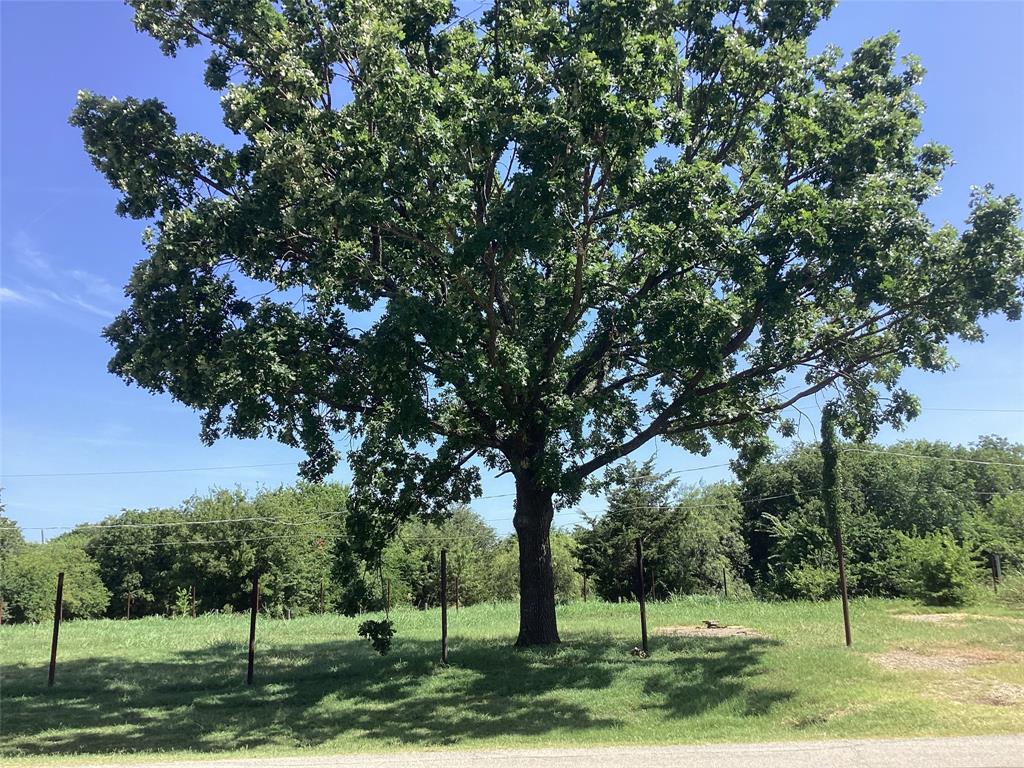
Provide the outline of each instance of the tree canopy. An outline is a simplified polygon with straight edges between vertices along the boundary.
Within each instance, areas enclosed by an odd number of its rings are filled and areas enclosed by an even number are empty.
[[[305,450],[304,475],[321,479],[337,465],[339,433],[359,438],[348,456],[354,479],[351,508],[362,538],[379,544],[410,514],[436,514],[479,493],[479,467],[515,475],[523,600],[520,642],[557,641],[548,533],[555,497],[572,504],[589,476],[660,436],[697,454],[719,441],[739,448],[745,460],[762,456],[788,405],[830,388],[837,390],[844,434],[863,436],[916,415],[917,401],[897,384],[903,368],[946,369],[948,337],[980,340],[979,318],[995,313],[1019,318],[1024,260],[1017,199],[975,190],[964,229],[934,227],[921,210],[952,158],[945,146],[919,142],[923,105],[915,90],[925,71],[913,57],[898,59],[893,33],[867,41],[846,58],[836,49],[810,55],[806,39],[831,9],[833,0],[584,0],[578,3],[498,0],[477,19],[463,18],[448,0],[332,1],[133,0],[137,24],[171,56],[183,46],[208,50],[206,85],[220,93],[230,146],[181,130],[160,100],[81,95],[72,117],[96,166],[121,193],[119,214],[155,220],[126,292],[132,303],[108,328],[115,374],[201,411],[203,438],[269,436]]]

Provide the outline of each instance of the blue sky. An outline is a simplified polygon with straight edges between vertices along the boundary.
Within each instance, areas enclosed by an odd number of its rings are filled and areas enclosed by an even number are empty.
[[[99,332],[124,302],[120,288],[143,253],[140,243],[142,223],[114,215],[115,195],[91,165],[67,119],[79,88],[117,96],[160,97],[177,116],[180,128],[226,139],[215,95],[202,86],[202,57],[196,51],[165,59],[151,39],[134,31],[130,10],[117,3],[0,2],[1,102],[0,296],[2,480],[6,514],[24,526],[59,526],[95,520],[122,509],[173,504],[210,486],[255,488],[293,482],[300,453],[269,441],[223,441],[210,448],[199,443],[197,415],[172,401],[128,387],[105,371],[110,351]],[[861,2],[844,2],[813,38],[816,49],[832,42],[847,51],[867,37],[897,29],[902,37],[901,52],[918,54],[929,73],[920,91],[927,104],[923,138],[951,145],[958,163],[945,178],[943,194],[926,208],[934,223],[963,222],[971,184],[994,183],[998,192],[1024,195],[1024,4],[1013,2]],[[943,376],[908,373],[904,383],[920,395],[927,411],[902,434],[882,433],[885,443],[904,437],[966,442],[991,432],[1024,442],[1024,414],[941,409],[1020,409],[1024,403],[1024,325],[991,320],[985,344],[952,346],[961,368]],[[678,470],[727,462],[732,454],[723,447],[707,457],[691,456],[662,444],[656,447],[658,467]],[[12,475],[99,472],[269,464],[278,465],[213,471],[36,478]],[[511,498],[480,499],[474,506],[502,531],[510,530]],[[683,474],[685,480],[711,482],[729,474],[723,467]],[[485,476],[484,494],[509,493],[510,481]],[[799,431],[806,441],[815,438],[817,411],[810,409]],[[588,500],[584,508],[599,508],[599,500]]]

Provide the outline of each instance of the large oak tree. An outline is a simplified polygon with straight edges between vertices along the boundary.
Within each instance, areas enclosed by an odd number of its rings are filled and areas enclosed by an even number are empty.
[[[965,228],[934,227],[920,211],[951,160],[946,147],[919,142],[922,103],[914,91],[924,71],[914,59],[897,60],[893,34],[868,41],[845,59],[837,50],[809,55],[806,38],[830,10],[831,0],[577,0],[499,0],[469,20],[445,0],[133,0],[137,23],[171,56],[184,45],[208,50],[207,86],[221,92],[224,122],[236,138],[226,146],[184,131],[160,101],[81,94],[73,118],[97,167],[121,193],[120,214],[156,220],[127,289],[131,304],[109,327],[113,373],[202,411],[202,438],[270,436],[306,451],[303,474],[315,480],[334,470],[346,432],[354,480],[353,515],[365,540],[380,543],[403,517],[436,514],[479,493],[479,468],[513,474],[521,577],[520,644],[558,641],[548,533],[555,503],[575,503],[588,477],[659,436],[696,454],[721,441],[756,459],[788,406],[829,388],[843,401],[847,435],[913,417],[917,402],[897,385],[903,368],[945,369],[949,337],[978,340],[982,315],[1020,316],[1023,262],[1018,202],[983,188],[973,195]]]

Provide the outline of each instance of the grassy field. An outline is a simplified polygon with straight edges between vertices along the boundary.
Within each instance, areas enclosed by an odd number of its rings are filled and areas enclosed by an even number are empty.
[[[45,687],[51,628],[44,626],[0,627],[0,755],[15,762],[93,760],[99,755],[163,757],[345,752],[427,748],[738,741],[1024,732],[1024,617],[1005,608],[985,606],[939,617],[909,602],[870,600],[853,602],[854,649],[843,647],[839,604],[734,602],[695,598],[649,606],[652,658],[631,656],[639,631],[636,605],[588,603],[560,607],[561,648],[518,652],[509,646],[517,618],[515,605],[480,606],[450,613],[450,668],[438,665],[439,612],[398,611],[395,615],[398,632],[392,654],[379,658],[355,633],[357,620],[334,616],[259,622],[256,685],[244,686],[248,618],[242,615],[166,620],[68,622],[62,628],[56,687]],[[750,628],[759,634],[695,636],[658,634],[699,624],[704,618]]]

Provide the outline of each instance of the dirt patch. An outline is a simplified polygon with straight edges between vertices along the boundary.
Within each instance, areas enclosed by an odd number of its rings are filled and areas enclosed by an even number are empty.
[[[906,648],[899,648],[872,657],[875,662],[888,669],[898,671],[929,671],[954,672],[980,665],[1012,661],[1013,654],[987,649],[964,647],[940,648],[930,649],[927,653]]]
[[[927,623],[961,625],[969,616],[965,613],[951,612],[953,613],[908,614],[893,614],[898,618],[908,621]]]
[[[937,698],[956,701],[961,703],[976,704],[998,707],[1017,707],[1024,708],[1024,685],[971,677],[965,674],[945,679],[942,683],[929,686],[929,692]]]
[[[1006,707],[1019,706],[1024,706],[1024,686],[1007,683],[998,683],[993,685],[987,692],[978,697],[978,702],[994,706]]]
[[[897,618],[908,621],[926,623],[943,624],[956,627],[962,626],[968,620],[1003,622],[1017,624],[1024,624],[1024,619],[1020,618],[1004,616],[993,616],[977,614],[971,614],[960,612],[952,612],[948,613],[932,613],[914,614],[900,613],[892,614]]]
[[[741,626],[717,626],[713,627],[703,626],[668,626],[654,629],[654,634],[664,636],[701,637],[715,637],[719,638],[732,637],[766,638],[764,634],[753,629]]]

